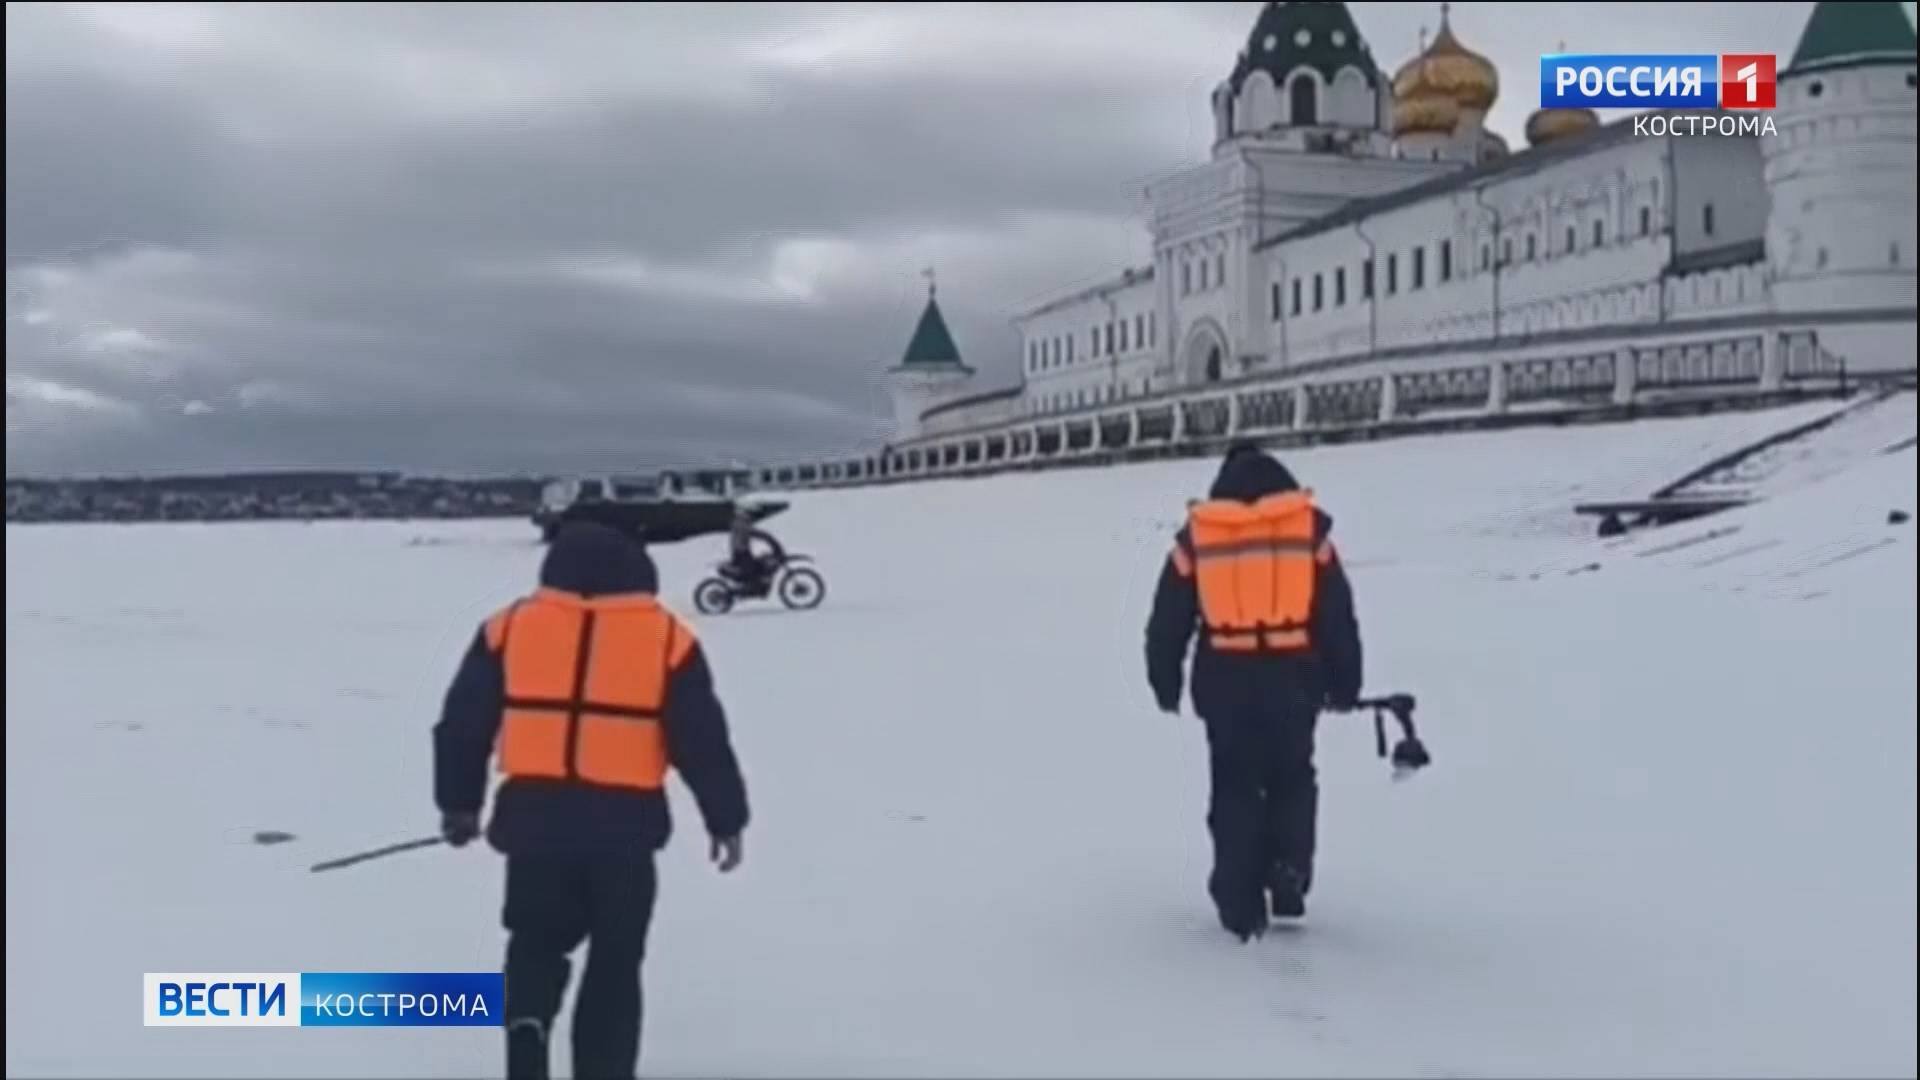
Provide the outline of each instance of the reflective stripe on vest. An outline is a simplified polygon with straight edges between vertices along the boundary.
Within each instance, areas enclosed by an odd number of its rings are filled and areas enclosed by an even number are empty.
[[[1315,538],[1316,516],[1310,492],[1296,491],[1269,496],[1251,504],[1222,500],[1199,503],[1190,512],[1189,531],[1193,545],[1193,565],[1201,614],[1213,649],[1232,652],[1298,652],[1312,647],[1309,633],[1317,566],[1332,556]]]
[[[661,723],[668,679],[696,644],[691,632],[650,596],[635,594],[588,599],[544,588],[487,621],[488,645],[501,653],[505,680],[505,705],[499,737],[498,769],[510,778],[542,778],[649,791],[663,789],[668,760]]]

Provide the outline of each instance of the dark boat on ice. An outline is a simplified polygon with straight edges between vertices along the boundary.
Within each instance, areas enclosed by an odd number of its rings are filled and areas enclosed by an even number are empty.
[[[532,519],[544,539],[550,541],[560,526],[571,521],[589,521],[618,528],[647,544],[669,543],[705,535],[729,533],[736,511],[743,511],[757,523],[784,511],[790,505],[786,501],[738,500],[730,496],[704,493],[689,494],[670,479],[610,477],[555,481],[547,485]]]

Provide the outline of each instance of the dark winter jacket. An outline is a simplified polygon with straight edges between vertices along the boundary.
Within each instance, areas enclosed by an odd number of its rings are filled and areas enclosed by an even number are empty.
[[[505,853],[617,850],[640,845],[653,850],[665,845],[672,829],[665,793],[601,787],[582,782],[516,778],[500,785],[488,833],[491,844]],[[696,645],[668,679],[662,721],[669,762],[690,787],[710,835],[722,837],[741,833],[749,817],[744,785],[703,648]],[[489,761],[502,720],[505,688],[502,657],[490,648],[483,628],[474,638],[446,694],[441,717],[434,730],[436,803],[443,813],[479,812],[484,800]],[[643,548],[616,530],[589,522],[566,525],[550,546],[540,571],[541,586],[588,597],[657,591],[657,571]],[[637,663],[658,662],[655,657],[635,657]]]
[[[1222,653],[1211,648],[1204,633],[1193,650],[1192,698],[1196,712],[1208,720],[1276,710],[1291,704],[1315,710],[1325,701],[1351,701],[1362,687],[1362,650],[1350,586],[1336,553],[1317,570],[1310,628],[1311,652],[1301,655]],[[1182,557],[1170,552],[1161,573],[1146,633],[1147,676],[1157,702],[1168,711],[1177,710],[1181,698],[1184,662],[1201,617],[1195,580],[1179,568],[1192,565],[1193,548],[1189,529],[1182,528],[1174,541]],[[1252,503],[1266,496],[1300,488],[1294,477],[1280,462],[1257,448],[1237,447],[1228,454],[1211,488],[1210,498]],[[1328,546],[1332,517],[1316,509],[1316,541]]]

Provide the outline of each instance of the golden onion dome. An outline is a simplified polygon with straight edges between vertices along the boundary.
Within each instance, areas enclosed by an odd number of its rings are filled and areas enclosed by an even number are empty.
[[[1393,109],[1393,131],[1395,135],[1427,133],[1451,134],[1459,124],[1462,109],[1452,98],[1439,92],[1422,88],[1419,92],[1409,96],[1396,96]]]
[[[1450,28],[1450,4],[1443,3],[1440,27],[1433,41],[1395,73],[1394,94],[1401,98],[1417,97],[1429,92],[1445,95],[1461,108],[1486,112],[1497,98],[1499,83],[1497,70],[1489,60],[1461,44]]]
[[[1593,110],[1582,107],[1544,108],[1531,113],[1525,125],[1525,133],[1529,143],[1534,146],[1590,130],[1599,125],[1599,119]]]

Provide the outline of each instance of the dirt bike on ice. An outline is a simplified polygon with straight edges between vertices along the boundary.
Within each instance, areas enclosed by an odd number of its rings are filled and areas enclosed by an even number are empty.
[[[809,610],[818,606],[824,598],[826,586],[821,574],[811,565],[813,560],[805,554],[786,553],[764,565],[751,577],[738,576],[734,563],[726,561],[716,564],[719,573],[703,580],[696,586],[693,599],[696,609],[705,614],[725,614],[740,601],[776,597],[789,610]]]

